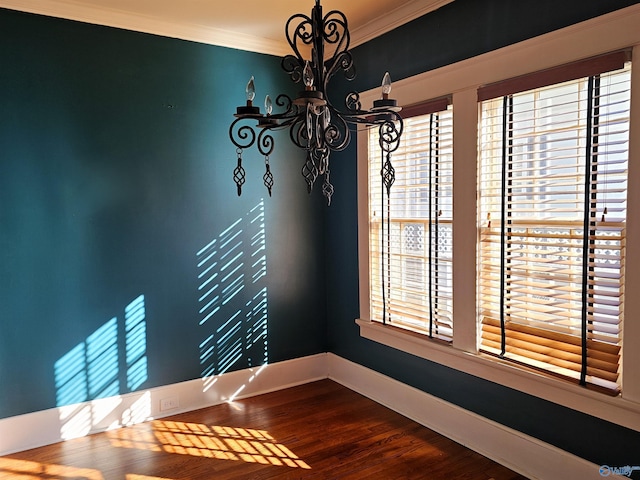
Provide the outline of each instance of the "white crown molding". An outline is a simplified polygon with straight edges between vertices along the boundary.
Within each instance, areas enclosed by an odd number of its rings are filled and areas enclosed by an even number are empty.
[[[283,56],[290,53],[290,49],[283,35],[280,41],[203,25],[159,18],[111,8],[84,4],[80,1],[62,0],[0,0],[0,7],[31,13],[151,34],[249,51],[279,56]],[[443,6],[454,0],[411,0],[388,12],[384,15],[360,27],[351,30],[352,45],[356,46],[394,29],[401,25]]]
[[[77,2],[62,0],[0,0],[0,7],[31,13],[111,27],[214,45],[267,54],[282,56],[289,52],[286,43],[236,32],[189,23],[182,23],[164,20],[121,10],[90,6]]]
[[[430,98],[454,94],[498,81],[519,76],[640,44],[640,3],[597,17],[473,57],[393,82],[393,95],[400,105],[410,105],[429,92]],[[379,86],[359,94],[361,101],[365,106],[380,96]]]
[[[364,25],[351,30],[352,46],[360,45],[426,14],[436,10],[445,5],[455,0],[413,0],[402,3],[396,8],[386,13],[384,17],[379,17],[374,20],[369,22]]]

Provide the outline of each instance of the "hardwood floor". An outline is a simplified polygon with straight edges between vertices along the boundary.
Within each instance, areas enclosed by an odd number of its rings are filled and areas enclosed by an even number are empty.
[[[15,454],[0,458],[0,479],[143,480],[165,480],[356,479],[384,480],[417,479],[515,480],[525,478],[486,458],[330,380],[325,380],[309,384],[132,426]]]

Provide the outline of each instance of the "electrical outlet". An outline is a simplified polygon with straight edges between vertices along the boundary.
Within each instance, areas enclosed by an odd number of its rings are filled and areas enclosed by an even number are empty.
[[[178,408],[179,406],[179,400],[177,396],[172,396],[174,397],[168,397],[160,400],[160,411],[164,411]]]

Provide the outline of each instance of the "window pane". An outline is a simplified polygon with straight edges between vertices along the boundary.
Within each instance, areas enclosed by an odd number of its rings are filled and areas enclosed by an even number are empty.
[[[630,66],[622,70],[579,80],[482,102],[480,127],[479,218],[480,226],[479,307],[482,330],[481,350],[573,379],[582,378],[583,336],[587,339],[587,360],[586,381],[618,392],[618,368],[621,333],[629,108]]]
[[[383,197],[380,176],[382,157],[379,147],[377,129],[371,129],[369,136],[369,188],[370,289],[371,319],[382,320],[384,303],[387,307],[387,321],[395,325],[424,333],[448,341],[452,340],[452,278],[451,273],[452,251],[452,154],[453,144],[452,106],[445,111],[405,119],[402,145],[392,156],[396,180],[392,187],[389,201]],[[390,257],[385,254],[389,247]]]

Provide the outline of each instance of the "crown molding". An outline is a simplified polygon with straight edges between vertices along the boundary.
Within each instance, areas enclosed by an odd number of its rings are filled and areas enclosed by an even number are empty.
[[[62,0],[0,0],[0,7],[19,11],[134,31],[214,45],[279,56],[283,56],[291,52],[284,36],[279,41],[198,24],[168,20],[121,10],[84,4],[78,1]],[[352,45],[359,45],[414,19],[453,1],[453,0],[412,0],[402,4],[381,17],[351,31]]]
[[[401,3],[398,7],[386,13],[383,17],[379,17],[374,20],[369,22],[362,26],[351,29],[351,36],[353,46],[361,45],[377,37],[426,14],[436,10],[445,5],[455,0],[412,0]]]
[[[84,5],[82,3],[63,0],[0,0],[0,7],[31,13],[87,23],[157,35],[207,44],[281,56],[287,53],[286,44],[277,41],[216,28],[190,23],[170,21],[121,10]]]

